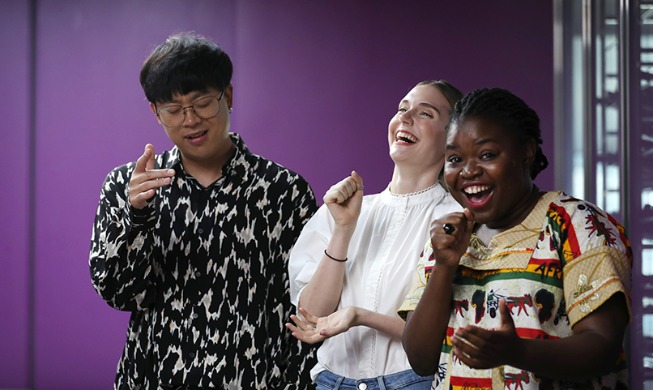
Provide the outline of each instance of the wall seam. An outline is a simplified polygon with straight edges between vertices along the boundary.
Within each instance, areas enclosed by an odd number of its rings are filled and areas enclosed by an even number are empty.
[[[28,341],[28,384],[31,389],[35,389],[35,352],[36,346],[35,342],[36,314],[35,284],[36,278],[35,272],[36,254],[35,250],[36,242],[36,129],[36,81],[37,27],[37,0],[29,0],[29,42],[28,99],[28,205],[28,246],[27,250],[28,258]]]

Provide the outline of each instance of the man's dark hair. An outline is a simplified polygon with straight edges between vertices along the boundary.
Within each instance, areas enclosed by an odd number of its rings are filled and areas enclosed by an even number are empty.
[[[148,100],[153,103],[171,101],[174,94],[186,94],[193,91],[205,91],[210,87],[222,92],[230,84],[233,70],[233,65],[228,55],[216,44],[199,35],[192,33],[180,33],[168,37],[165,42],[156,47],[145,61],[140,73],[140,82]]]
[[[482,88],[471,92],[457,102],[451,115],[447,130],[469,118],[478,118],[491,121],[508,130],[519,144],[526,144],[532,142],[536,147],[536,155],[531,170],[531,178],[533,179],[548,166],[548,161],[541,148],[542,142],[539,115],[521,99],[509,91],[498,88]]]

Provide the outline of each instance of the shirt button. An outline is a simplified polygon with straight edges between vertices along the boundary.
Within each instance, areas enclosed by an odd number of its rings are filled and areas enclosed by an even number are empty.
[[[195,274],[195,276],[199,278],[201,275],[201,274],[198,270]]]
[[[200,234],[204,233],[203,232],[203,229],[202,228],[198,228],[197,232]]]
[[[367,389],[367,385],[365,383],[361,383],[358,385],[358,389],[361,390],[365,390]]]
[[[195,313],[191,316],[195,319],[196,319],[200,316],[196,313]]]
[[[187,355],[192,359],[196,358],[195,357],[195,353],[192,353],[192,352]]]

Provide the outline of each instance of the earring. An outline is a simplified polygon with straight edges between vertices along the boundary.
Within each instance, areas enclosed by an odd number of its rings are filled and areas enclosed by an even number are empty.
[[[231,108],[230,106],[228,110],[229,112],[230,114],[233,110],[232,106]]]

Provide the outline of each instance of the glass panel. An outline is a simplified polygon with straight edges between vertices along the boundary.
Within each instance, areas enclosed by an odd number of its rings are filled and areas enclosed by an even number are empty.
[[[621,126],[621,111],[622,89],[620,85],[620,64],[621,46],[618,2],[614,0],[606,0],[593,3],[592,15],[594,55],[594,92],[593,105],[590,109],[594,111],[594,134],[595,146],[593,162],[596,175],[595,186],[593,190],[596,204],[621,221],[621,152],[623,136]]]
[[[649,248],[642,249],[642,265],[641,270],[642,275],[648,276],[653,275],[653,246],[649,245]]]
[[[634,260],[633,277],[633,320],[637,321],[641,315],[642,331],[640,336],[634,330],[631,337],[632,345],[642,346],[638,348],[632,348],[631,357],[633,362],[642,361],[642,366],[632,365],[633,389],[643,380],[644,388],[653,390],[653,344],[651,340],[653,328],[653,144],[653,0],[639,0],[634,3],[630,32],[631,60],[629,64],[630,80],[628,85],[630,89],[629,122],[630,153],[628,163],[630,196],[628,196],[630,211],[629,235],[633,249]]]
[[[585,189],[585,160],[586,142],[584,130],[586,126],[584,114],[586,103],[584,86],[585,50],[583,35],[583,1],[566,1],[560,0],[555,4],[559,8],[558,15],[563,19],[557,21],[559,25],[557,38],[560,49],[556,51],[558,67],[557,74],[556,96],[559,101],[556,120],[559,124],[556,129],[556,151],[555,155],[556,179],[556,187],[578,198],[586,198]]]
[[[637,346],[629,349],[632,387],[653,390],[653,0],[590,0],[572,1],[558,0],[556,4],[556,23],[561,24],[557,37],[556,65],[562,75],[556,75],[556,99],[563,103],[556,105],[557,142],[556,147],[556,183],[566,191],[595,203],[624,224],[633,249],[632,320],[629,329],[629,345]]]
[[[643,316],[643,333],[642,331],[644,337],[653,337],[653,315],[649,314],[647,314]]]

